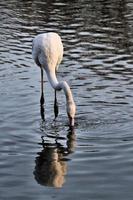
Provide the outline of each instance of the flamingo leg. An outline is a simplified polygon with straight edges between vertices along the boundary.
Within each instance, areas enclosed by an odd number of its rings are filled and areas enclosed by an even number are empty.
[[[44,89],[43,84],[43,70],[41,67],[41,92],[40,105],[40,111],[41,117],[44,122],[45,118],[45,114],[44,116],[45,110],[44,109],[44,105],[45,99],[44,101],[44,96],[43,87]]]
[[[44,89],[43,84],[43,69],[41,67],[41,95],[40,102],[41,106],[44,105],[44,98],[43,87]]]
[[[57,117],[59,112],[57,99],[56,95],[56,91],[55,89],[55,93],[54,106],[54,110],[55,118],[54,121]]]
[[[44,106],[42,104],[40,107],[40,112],[42,121],[45,121],[45,113]]]

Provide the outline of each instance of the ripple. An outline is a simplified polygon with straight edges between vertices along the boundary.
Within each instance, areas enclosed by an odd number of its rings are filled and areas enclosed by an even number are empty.
[[[54,1],[19,1],[19,4],[16,0],[8,1],[0,1],[1,14],[0,15],[0,32],[1,38],[0,49],[0,66],[0,103],[1,107],[0,112],[0,127],[1,137],[0,144],[1,148],[0,167],[0,191],[2,199],[42,199],[45,193],[45,198],[52,199],[70,199],[74,198],[83,199],[132,199],[132,191],[133,173],[132,166],[133,162],[132,155],[133,151],[132,122],[133,114],[132,87],[133,83],[132,79],[133,75],[132,38],[132,2],[94,0],[93,2],[89,0],[75,1],[64,1],[60,0]],[[59,68],[58,79],[67,81],[72,89],[77,108],[75,123],[76,123],[73,133],[69,130],[65,104],[65,98],[62,92],[58,92],[59,110],[59,115],[55,123],[53,120],[54,116],[53,108],[54,94],[45,75],[45,82],[44,86],[45,96],[45,122],[41,118],[39,101],[40,95],[40,70],[35,65],[32,59],[31,52],[32,40],[35,35],[46,31],[54,31],[59,33],[62,38],[64,46],[64,58]],[[53,187],[61,174],[62,186],[59,190]],[[40,178],[46,178],[45,172],[47,166],[47,174],[51,178],[46,182]],[[49,174],[48,169],[53,169]],[[54,174],[57,179],[54,179]]]

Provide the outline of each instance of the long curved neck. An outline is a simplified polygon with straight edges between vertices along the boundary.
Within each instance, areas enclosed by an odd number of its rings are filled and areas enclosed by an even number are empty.
[[[51,85],[55,90],[59,90],[63,89],[64,93],[65,93],[66,99],[68,103],[70,102],[74,103],[73,96],[70,88],[66,81],[64,81],[58,82],[58,81],[57,79],[54,71],[46,71],[47,76],[49,81]]]

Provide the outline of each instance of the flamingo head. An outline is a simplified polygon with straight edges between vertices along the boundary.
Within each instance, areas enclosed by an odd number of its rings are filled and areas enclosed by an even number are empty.
[[[67,114],[69,119],[69,123],[70,127],[74,127],[74,123],[75,121],[74,118],[75,120],[76,106],[74,102],[73,102],[67,102]]]

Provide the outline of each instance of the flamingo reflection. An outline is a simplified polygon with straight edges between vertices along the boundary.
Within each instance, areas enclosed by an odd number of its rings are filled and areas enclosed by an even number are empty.
[[[42,141],[41,144],[43,148],[41,152],[39,152],[37,157],[36,158],[35,163],[36,165],[35,166],[34,175],[37,182],[42,185],[52,187],[61,188],[63,185],[65,181],[65,176],[67,173],[67,162],[68,158],[67,157],[70,153],[74,152],[76,141],[75,132],[73,131],[69,131],[67,138],[66,146],[67,147],[63,146],[56,138],[54,144],[49,143],[45,141],[44,137],[42,137]]]

